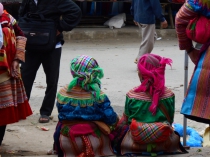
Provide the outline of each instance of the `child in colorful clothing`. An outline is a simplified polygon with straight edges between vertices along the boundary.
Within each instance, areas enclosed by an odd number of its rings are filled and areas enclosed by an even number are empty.
[[[172,60],[168,58],[164,58],[154,54],[144,54],[139,60],[137,65],[138,71],[138,76],[140,80],[141,84],[139,86],[132,89],[126,94],[125,109],[122,117],[119,121],[117,125],[115,130],[111,134],[113,138],[112,144],[115,153],[119,155],[132,154],[140,154],[147,151],[151,145],[155,146],[147,153],[166,151],[171,152],[175,152],[179,150],[175,144],[179,144],[179,137],[174,134],[171,125],[174,119],[175,105],[175,96],[173,92],[165,86],[165,68],[166,64],[171,65]],[[176,142],[169,139],[173,136]],[[138,140],[134,140],[138,138]]]
[[[32,112],[28,102],[23,84],[22,80],[20,75],[19,62],[24,62],[24,55],[26,40],[23,33],[17,24],[16,20],[9,14],[3,10],[3,6],[0,2],[0,21],[2,29],[3,37],[3,44],[0,50],[0,107],[0,146],[1,144],[5,133],[6,125],[17,122],[22,119],[26,119],[26,117],[32,114]]]
[[[83,55],[75,58],[71,61],[71,72],[73,79],[70,84],[66,86],[59,91],[57,95],[57,106],[59,115],[58,116],[59,120],[54,136],[54,148],[57,152],[58,156],[68,156],[91,157],[99,155],[113,155],[109,138],[109,134],[113,129],[118,121],[118,117],[111,106],[110,101],[105,93],[101,89],[101,84],[100,80],[103,76],[103,70],[99,66],[97,62],[94,58],[87,56]]]

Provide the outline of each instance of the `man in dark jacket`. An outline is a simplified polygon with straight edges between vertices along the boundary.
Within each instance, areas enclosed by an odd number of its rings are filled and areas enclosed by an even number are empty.
[[[160,20],[162,29],[163,28],[165,28],[168,26],[167,22],[164,17],[162,13],[162,8],[159,0],[132,0],[131,9],[131,13],[134,17],[134,22],[141,30],[142,40],[140,45],[139,52],[136,58],[135,62],[136,64],[138,60],[143,54],[150,53],[153,49],[156,37],[157,37],[155,29],[155,20],[156,18]]]
[[[59,76],[60,62],[62,47],[64,43],[62,31],[70,31],[77,26],[80,21],[82,15],[80,9],[77,4],[76,4],[71,0],[23,0],[19,10],[19,16],[22,17],[27,13],[42,14],[45,18],[49,18],[54,20],[57,28],[56,45],[54,49],[50,52],[30,52],[26,50],[25,57],[25,63],[23,63],[21,67],[21,71],[22,77],[28,98],[30,98],[30,96],[34,80],[35,80],[36,74],[41,64],[42,64],[46,77],[47,88],[46,89],[44,99],[41,106],[40,110],[40,114],[39,123],[45,123],[49,122],[49,117],[51,114],[54,106],[56,95]]]

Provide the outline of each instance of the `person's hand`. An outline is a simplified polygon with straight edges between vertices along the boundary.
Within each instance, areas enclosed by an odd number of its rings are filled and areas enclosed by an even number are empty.
[[[134,23],[137,27],[138,25],[138,23],[137,22],[133,20]]]
[[[11,72],[12,77],[19,78],[19,74],[20,76],[19,71],[19,61],[18,60],[14,60],[12,63]]]
[[[168,24],[166,20],[162,22],[161,23],[161,28],[167,28],[168,26]]]
[[[194,47],[189,53],[188,51],[188,55],[193,63],[196,65],[199,59],[200,54],[199,51],[200,50],[195,49]]]

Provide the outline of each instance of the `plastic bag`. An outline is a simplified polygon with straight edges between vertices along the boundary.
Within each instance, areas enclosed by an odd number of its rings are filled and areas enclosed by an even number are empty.
[[[126,25],[125,24],[124,22],[126,21],[126,14],[124,13],[117,15],[113,17],[104,23],[105,26],[109,26],[111,29],[116,28],[121,28]]]

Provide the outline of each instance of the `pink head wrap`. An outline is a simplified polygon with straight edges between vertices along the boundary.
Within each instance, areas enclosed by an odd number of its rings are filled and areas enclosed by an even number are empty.
[[[150,113],[151,111],[154,116],[156,114],[156,110],[158,105],[159,99],[159,98],[163,93],[164,95],[165,81],[165,68],[166,64],[170,65],[171,67],[172,60],[168,58],[163,58],[157,55],[153,54],[144,54],[139,60],[137,66],[139,71],[141,75],[143,80],[140,86],[135,89],[135,92],[147,92],[147,90],[152,97],[152,103],[149,109]]]
[[[0,5],[0,17],[2,15],[4,11],[4,8],[1,2]]]

